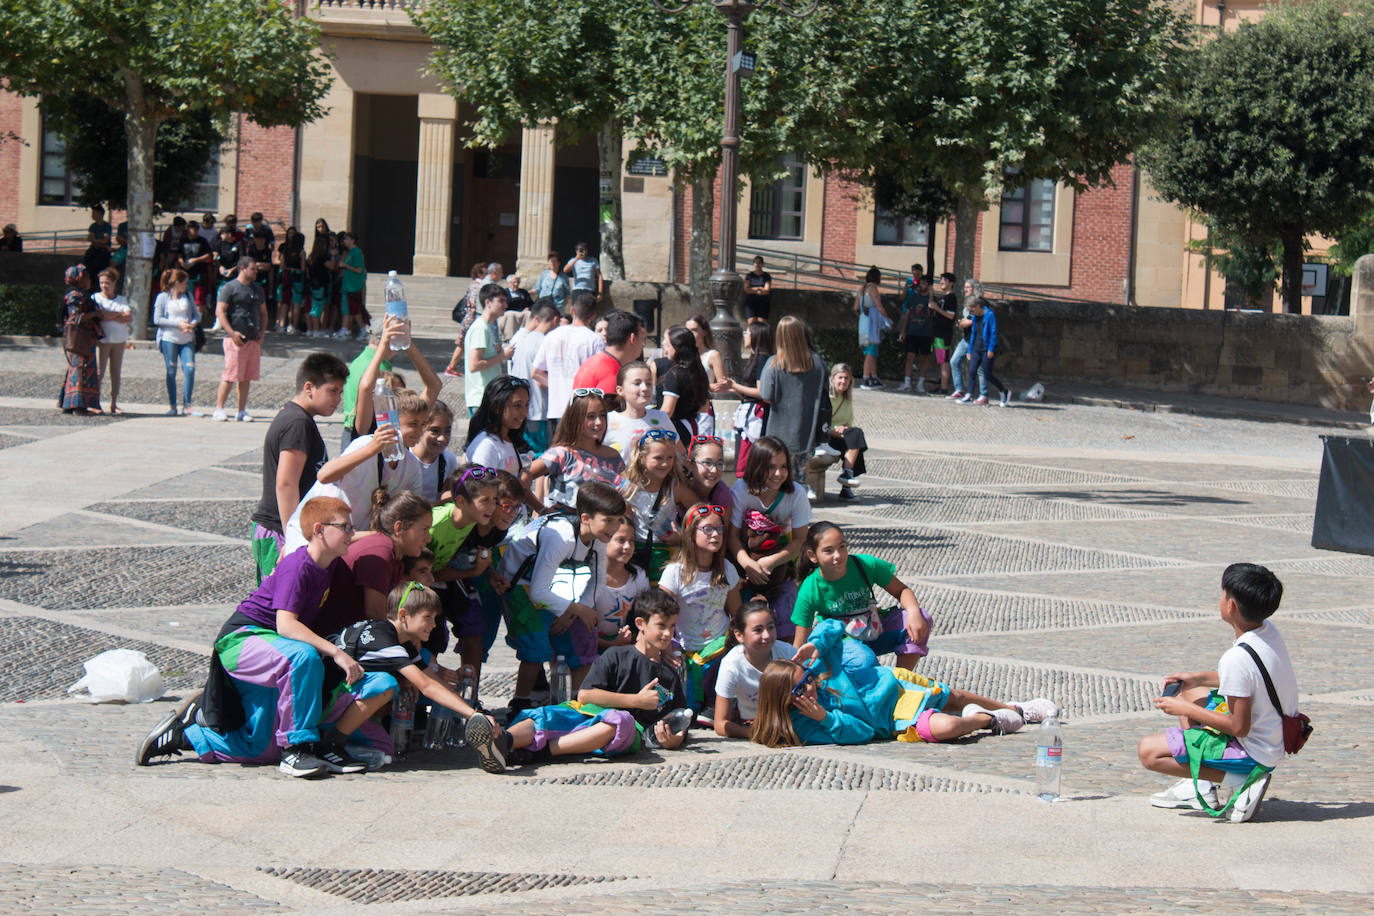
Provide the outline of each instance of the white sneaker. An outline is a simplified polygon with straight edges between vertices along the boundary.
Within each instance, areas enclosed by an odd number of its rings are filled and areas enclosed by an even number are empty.
[[[964,392],[960,390],[956,390],[945,397],[948,400],[956,401],[967,400]]]
[[[212,420],[218,422],[225,422],[228,420],[228,416],[223,409],[215,409],[212,415]]]
[[[903,381],[895,390],[899,392],[903,392],[912,390],[911,379],[906,377]]]
[[[969,403],[973,401],[973,396],[970,391],[958,399],[958,403]]]
[[[1029,701],[1011,704],[1020,712],[1025,722],[1029,724],[1039,723],[1051,717],[1060,718],[1061,708],[1052,701],[1046,698],[1036,698]]]
[[[990,710],[975,704],[971,704],[962,709],[961,716],[965,717],[976,714],[987,714],[992,720],[989,727],[993,734],[998,735],[1010,734],[1020,730],[1024,723],[1024,719],[1013,709],[1002,709]]]
[[[298,332],[294,325],[288,325],[285,330],[284,333],[288,335],[294,335]]]
[[[926,378],[922,377],[917,380],[915,387],[915,393],[925,393],[925,379]]]
[[[1242,823],[1250,820],[1259,808],[1264,797],[1271,779],[1271,773],[1267,773],[1257,779],[1237,797],[1229,815],[1230,821],[1234,823]]]
[[[236,416],[237,421],[242,422],[253,422],[254,418],[245,410],[243,411],[239,411]]]
[[[817,499],[817,495],[812,487],[808,486],[806,489],[806,492],[808,500],[813,502]]]
[[[222,330],[222,326],[217,319],[214,324],[208,329],[207,333],[212,333],[217,332]]]
[[[1219,807],[1214,784],[1206,780],[1198,780],[1196,793],[1193,780],[1189,777],[1180,780],[1168,789],[1151,795],[1150,802],[1153,807],[1169,809],[1183,809],[1202,810],[1196,798],[1199,791],[1206,803],[1214,809]]]
[[[841,457],[841,453],[827,443],[822,443],[815,448],[814,457],[837,458]]]
[[[1010,406],[1010,401],[1011,391],[1003,391],[1000,395],[1000,406],[1005,408]]]
[[[332,335],[334,339],[350,339],[352,335],[345,328],[341,328]]]

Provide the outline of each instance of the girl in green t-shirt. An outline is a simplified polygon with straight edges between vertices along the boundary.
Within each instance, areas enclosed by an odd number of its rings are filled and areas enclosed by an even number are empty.
[[[805,644],[818,619],[841,619],[848,636],[862,639],[877,656],[891,651],[897,654],[897,666],[912,670],[919,659],[926,654],[932,619],[920,605],[913,591],[895,576],[895,566],[887,561],[865,554],[850,554],[843,532],[836,524],[822,521],[812,524],[805,539],[797,575],[800,584],[791,619],[796,626],[793,644],[799,648]],[[876,584],[898,600],[898,605],[879,612],[871,590]]]

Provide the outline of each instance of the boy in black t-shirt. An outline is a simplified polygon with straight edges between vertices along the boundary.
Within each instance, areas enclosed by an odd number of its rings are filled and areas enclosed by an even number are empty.
[[[315,484],[317,472],[329,457],[314,417],[332,415],[341,401],[349,367],[333,354],[318,352],[305,357],[297,374],[297,394],[282,408],[269,427],[264,442],[262,498],[253,514],[252,547],[259,583],[275,568],[283,541],[283,520],[291,517],[304,494]]]
[[[593,754],[606,757],[640,750],[644,729],[650,729],[656,745],[667,750],[681,746],[687,730],[674,731],[665,719],[668,712],[688,706],[681,674],[664,656],[670,649],[679,609],[676,598],[660,589],[651,589],[636,598],[633,606],[636,634],[635,644],[610,648],[597,659],[580,687],[577,701],[525,710],[514,717],[504,735],[495,735],[485,717],[473,717],[468,723],[464,740],[477,754],[484,771],[502,773],[512,748],[547,749],[553,756]]]

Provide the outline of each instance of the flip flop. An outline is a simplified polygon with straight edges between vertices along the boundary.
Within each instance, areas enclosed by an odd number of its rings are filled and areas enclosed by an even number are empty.
[[[125,411],[117,407],[113,407],[109,412],[113,415],[118,415],[120,416],[125,415]]]

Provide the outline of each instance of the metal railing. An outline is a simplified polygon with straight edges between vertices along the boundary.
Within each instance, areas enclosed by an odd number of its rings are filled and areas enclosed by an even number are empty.
[[[90,245],[87,230],[83,228],[74,230],[61,230],[45,232],[21,232],[24,253],[84,253]]]

